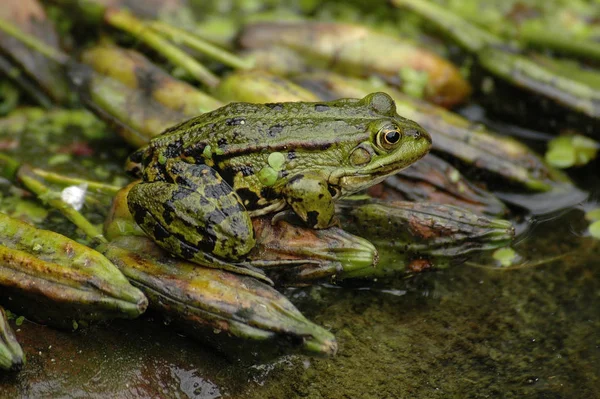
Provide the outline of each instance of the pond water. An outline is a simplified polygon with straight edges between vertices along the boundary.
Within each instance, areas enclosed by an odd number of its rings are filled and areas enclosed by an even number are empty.
[[[536,224],[514,248],[533,259],[549,261],[513,269],[502,269],[467,264],[407,280],[400,279],[377,286],[343,288],[327,286],[290,290],[289,294],[301,310],[312,320],[334,332],[339,342],[339,353],[332,359],[316,359],[295,355],[260,361],[219,353],[197,342],[180,335],[152,314],[136,321],[119,321],[74,332],[63,332],[27,322],[16,328],[18,338],[27,353],[28,364],[21,373],[0,375],[0,397],[114,397],[135,398],[158,397],[200,398],[470,398],[600,398],[600,242],[585,236],[586,223],[580,210],[574,209]],[[592,196],[598,198],[597,163],[582,172],[585,186],[596,188]]]

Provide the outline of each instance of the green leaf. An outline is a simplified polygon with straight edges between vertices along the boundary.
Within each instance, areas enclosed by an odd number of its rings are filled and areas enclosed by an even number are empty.
[[[503,247],[505,248],[500,248],[495,251],[492,255],[493,258],[499,262],[502,266],[506,267],[512,265],[517,256],[516,252],[512,248],[508,247]]]
[[[280,171],[282,170],[285,163],[285,156],[280,152],[274,152],[269,155],[268,160],[268,165],[276,171]]]
[[[588,229],[590,234],[593,238],[600,239],[600,220],[597,220],[590,225]]]
[[[586,213],[585,215],[585,219],[591,222],[600,220],[600,208],[597,208]]]
[[[257,175],[261,183],[268,187],[273,186],[276,182],[278,178],[278,172],[270,166],[266,166],[261,169]]]
[[[70,154],[62,153],[55,155],[48,159],[47,163],[51,166],[68,163],[71,162],[72,158]]]
[[[558,168],[567,168],[575,165],[576,159],[576,155],[574,149],[571,147],[566,146],[564,147],[558,148],[548,151],[545,156],[545,160],[551,165]]]
[[[584,165],[596,157],[599,145],[593,140],[580,134],[570,135],[560,136],[550,141],[548,145],[548,149],[545,158],[548,163],[558,168],[567,168],[573,166],[577,166]]]

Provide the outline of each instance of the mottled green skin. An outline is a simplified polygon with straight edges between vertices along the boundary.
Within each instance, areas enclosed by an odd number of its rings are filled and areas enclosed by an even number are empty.
[[[234,261],[242,258],[255,245],[250,217],[290,208],[312,228],[326,228],[333,223],[335,199],[372,185],[414,162],[427,153],[431,145],[431,138],[418,124],[397,115],[394,102],[386,93],[374,93],[361,100],[351,99],[315,103],[303,102],[267,104],[233,103],[185,122],[166,131],[130,157],[135,166],[131,171],[142,178],[143,182],[133,187],[128,197],[128,205],[138,224],[159,244],[173,253],[201,263],[212,255]]]

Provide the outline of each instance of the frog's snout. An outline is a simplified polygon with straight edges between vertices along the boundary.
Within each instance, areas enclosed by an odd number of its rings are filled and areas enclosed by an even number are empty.
[[[416,141],[417,140],[426,140],[429,144],[430,146],[432,143],[432,139],[429,133],[423,129],[418,129],[413,128],[406,130],[404,133],[405,135],[412,138]]]

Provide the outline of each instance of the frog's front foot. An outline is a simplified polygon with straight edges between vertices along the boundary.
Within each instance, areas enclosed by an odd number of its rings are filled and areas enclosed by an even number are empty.
[[[334,222],[335,210],[332,192],[326,181],[319,174],[303,173],[294,176],[287,181],[284,186],[282,192],[288,204],[293,210],[309,227],[317,229],[324,229],[332,226]]]

